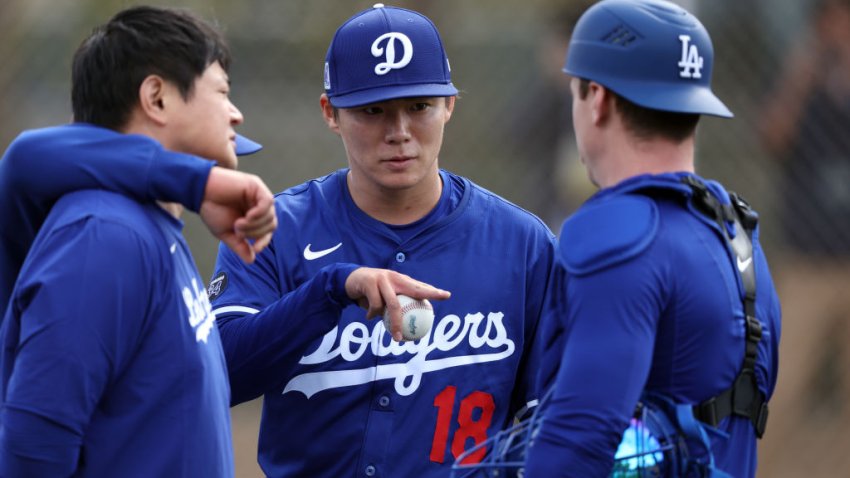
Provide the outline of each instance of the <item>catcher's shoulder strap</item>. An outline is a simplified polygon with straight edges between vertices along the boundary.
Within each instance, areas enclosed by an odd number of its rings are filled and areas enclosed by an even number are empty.
[[[693,407],[695,418],[716,428],[720,421],[730,415],[735,415],[749,418],[753,424],[757,437],[761,438],[764,433],[768,416],[768,405],[763,393],[759,390],[755,373],[755,368],[758,346],[762,336],[762,327],[755,313],[755,268],[752,243],[752,235],[757,223],[757,216],[747,203],[735,193],[729,192],[731,203],[723,205],[700,179],[694,176],[684,176],[681,181],[691,188],[692,192],[691,200],[694,207],[716,222],[719,228],[736,257],[737,270],[741,277],[745,293],[743,300],[746,332],[745,351],[742,367],[731,387]],[[734,224],[735,236],[731,237],[726,226],[727,221]]]

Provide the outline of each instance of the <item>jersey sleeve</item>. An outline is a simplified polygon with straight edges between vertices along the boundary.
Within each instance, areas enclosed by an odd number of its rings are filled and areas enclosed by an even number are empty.
[[[9,147],[3,158],[4,174],[9,174],[9,185],[39,202],[53,202],[65,193],[82,189],[103,189],[123,194],[139,201],[161,200],[179,203],[197,213],[202,202],[208,176],[214,162],[193,156],[164,149],[157,141],[143,135],[125,134],[87,124],[76,123],[67,125],[27,131],[18,136]]]
[[[85,430],[104,392],[132,355],[141,334],[153,281],[148,276],[149,259],[141,247],[141,240],[124,226],[89,218],[54,230],[35,247],[23,270],[4,329],[5,347],[12,340],[16,349],[11,366],[4,365],[4,374],[9,373],[4,392],[4,404],[0,418],[0,476],[70,476],[76,468]],[[9,321],[17,324],[20,332],[11,339]]]
[[[536,375],[535,388],[537,397],[541,397],[552,386],[561,363],[561,357],[566,336],[566,329],[562,323],[560,309],[562,304],[566,304],[566,270],[555,262],[552,266],[552,271],[546,297],[546,301],[536,336],[533,351],[535,355],[532,362],[532,366],[536,366]],[[531,368],[533,374],[535,369]]]
[[[562,352],[560,367],[555,380],[553,395],[544,412],[544,421],[538,438],[530,450],[527,459],[527,477],[571,476],[607,476],[613,465],[614,454],[640,395],[650,370],[657,318],[661,314],[662,305],[658,295],[660,279],[645,262],[644,257],[633,261],[583,276],[570,278],[566,295],[570,299],[562,308],[569,334]]]
[[[73,191],[85,189],[104,189],[123,194],[139,201],[161,200],[180,203],[194,211],[198,211],[202,202],[207,180],[214,163],[193,156],[169,151],[150,138],[139,135],[127,135],[86,124],[73,124],[24,132],[13,141],[0,162],[0,265],[0,306],[5,306],[21,265],[37,233],[54,202],[63,195]]]
[[[533,245],[528,248],[530,257],[525,294],[525,335],[529,341],[523,348],[523,356],[512,399],[512,411],[522,410],[533,400],[539,398],[537,382],[546,338],[541,334],[548,329],[547,325],[549,321],[554,319],[552,308],[553,304],[551,283],[554,277],[555,249],[554,237],[547,231],[535,235]]]
[[[227,363],[231,390],[231,404],[235,405],[258,397],[283,384],[304,353],[307,346],[336,326],[343,308],[352,304],[345,292],[345,280],[359,266],[352,264],[332,264],[321,269],[319,273],[291,291],[280,291],[277,282],[277,270],[272,249],[267,249],[260,254],[254,264],[246,265],[222,243],[219,250],[216,272],[210,285],[209,292],[217,320]]]

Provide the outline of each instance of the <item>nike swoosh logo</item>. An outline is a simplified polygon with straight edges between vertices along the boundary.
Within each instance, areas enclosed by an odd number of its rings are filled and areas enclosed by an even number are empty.
[[[740,257],[737,258],[737,264],[739,271],[743,273],[750,265],[752,261],[752,256],[751,256],[745,260],[742,261]]]
[[[308,244],[303,251],[303,255],[306,260],[314,260],[320,258],[329,254],[333,252],[342,246],[342,242],[330,248],[317,251],[313,251],[310,249],[312,244]]]

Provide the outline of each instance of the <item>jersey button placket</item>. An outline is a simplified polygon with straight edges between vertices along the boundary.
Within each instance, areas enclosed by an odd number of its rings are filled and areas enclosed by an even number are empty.
[[[364,471],[365,475],[370,477],[375,475],[377,470],[375,466],[371,464],[370,464],[365,467]]]
[[[401,263],[405,262],[406,258],[406,255],[402,252],[397,252],[395,259],[397,263]]]
[[[387,395],[383,395],[379,397],[378,403],[381,408],[386,408],[390,405],[390,399]]]

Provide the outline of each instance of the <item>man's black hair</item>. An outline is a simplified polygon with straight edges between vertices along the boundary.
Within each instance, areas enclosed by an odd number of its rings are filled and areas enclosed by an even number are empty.
[[[185,10],[140,6],[124,9],[105,24],[94,29],[92,33],[80,46],[74,55],[72,67],[72,105],[74,121],[90,123],[112,129],[119,129],[125,125],[133,109],[137,105],[140,85],[147,76],[155,74],[176,85],[184,99],[189,99],[193,91],[194,82],[213,62],[218,62],[226,72],[230,63],[230,52],[222,36],[214,27]]]

